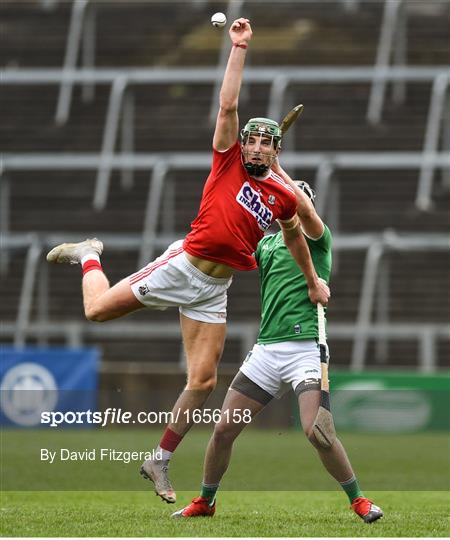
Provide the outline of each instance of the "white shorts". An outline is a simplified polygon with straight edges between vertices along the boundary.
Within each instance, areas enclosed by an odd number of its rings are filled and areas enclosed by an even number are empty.
[[[321,380],[320,352],[316,340],[299,340],[270,344],[255,344],[253,348],[249,353],[240,368],[241,372],[252,381],[274,397],[280,398],[292,387],[295,392],[300,383],[311,380]]]
[[[182,247],[183,240],[178,240],[170,245],[162,255],[142,269],[128,277],[133,292],[138,300],[148,308],[159,310],[164,310],[170,307],[179,307],[180,313],[194,320],[211,323],[226,323],[227,290],[233,278],[214,278],[203,273],[190,263]]]

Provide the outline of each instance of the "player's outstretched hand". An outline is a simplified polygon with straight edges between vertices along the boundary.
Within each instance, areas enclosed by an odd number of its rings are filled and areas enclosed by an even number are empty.
[[[229,32],[230,37],[233,44],[247,44],[251,40],[252,36],[252,31],[249,19],[243,18],[239,18],[234,21],[231,26]]]
[[[319,303],[323,305],[327,305],[331,294],[328,286],[325,281],[319,278],[317,282],[316,282],[314,286],[310,286],[308,290],[309,297],[312,303],[317,304]]]

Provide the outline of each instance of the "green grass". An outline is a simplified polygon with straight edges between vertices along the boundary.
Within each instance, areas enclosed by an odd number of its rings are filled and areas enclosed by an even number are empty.
[[[138,472],[140,462],[78,461],[51,464],[40,461],[40,448],[98,449],[103,447],[127,450],[148,450],[159,438],[160,430],[1,430],[1,476],[3,493],[1,499],[1,536],[167,536],[171,537],[238,536],[262,537],[281,536],[372,536],[376,537],[417,536],[448,536],[450,451],[448,434],[442,433],[422,433],[402,435],[360,434],[340,434],[365,493],[384,509],[385,518],[371,525],[364,524],[349,508],[346,496],[324,470],[311,446],[302,434],[294,430],[281,431],[248,429],[237,440],[231,465],[219,492],[217,513],[214,519],[170,520],[171,513],[185,505],[198,493],[205,447],[210,434],[209,430],[194,429],[179,448],[171,466],[171,476],[178,493],[178,502],[175,506],[163,503],[152,492],[150,483],[141,479]]]
[[[217,512],[214,518],[199,518],[188,520],[174,520],[170,518],[170,513],[187,503],[194,494],[183,492],[178,494],[179,503],[168,506],[148,492],[9,492],[3,494],[1,500],[2,536],[50,536],[54,537],[75,536],[108,536],[191,537],[230,536],[263,537],[279,536],[304,537],[316,536],[375,537],[431,537],[448,536],[448,497],[436,492],[375,492],[370,494],[385,511],[385,518],[368,526],[349,510],[345,496],[338,492],[222,492],[219,497]]]
[[[143,489],[141,477],[136,473],[142,460],[125,463],[119,461],[99,460],[98,453],[102,447],[132,451],[149,450],[159,440],[160,430],[115,429],[111,430],[2,430],[1,442],[2,464],[2,488],[8,491],[139,491]],[[450,448],[448,435],[444,433],[390,434],[341,433],[341,438],[364,488],[371,491],[444,491],[450,488],[450,478],[441,471],[450,471]],[[231,465],[222,485],[223,490],[286,491],[334,491],[337,484],[325,471],[311,445],[301,433],[294,430],[275,431],[249,428],[237,439]],[[199,486],[205,448],[211,432],[207,430],[193,429],[180,446],[171,465],[171,474],[179,491],[195,491]],[[40,460],[40,448],[82,450],[96,448],[98,458],[94,461],[57,461],[52,464]],[[266,474],[270,470],[270,481]]]

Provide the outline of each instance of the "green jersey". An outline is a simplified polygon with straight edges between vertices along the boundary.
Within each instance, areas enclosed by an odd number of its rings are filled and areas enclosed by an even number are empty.
[[[317,308],[309,299],[306,279],[285,245],[281,231],[275,234],[266,236],[259,241],[255,255],[259,268],[261,295],[261,321],[257,343],[276,343],[285,341],[313,339],[318,338],[317,313]],[[314,240],[305,237],[311,253],[311,257],[318,276],[328,282],[330,277],[332,259],[331,250],[332,237],[329,229],[325,224],[324,233],[320,239]]]

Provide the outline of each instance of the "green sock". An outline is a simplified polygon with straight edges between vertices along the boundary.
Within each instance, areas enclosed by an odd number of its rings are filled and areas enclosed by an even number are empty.
[[[210,506],[212,506],[215,500],[216,493],[219,487],[219,484],[206,484],[202,483],[201,492],[201,494],[200,492],[201,497],[207,498],[210,502]]]
[[[351,504],[355,498],[364,496],[360,488],[357,480],[355,476],[352,476],[349,480],[340,483],[341,486],[346,493],[349,499]]]

